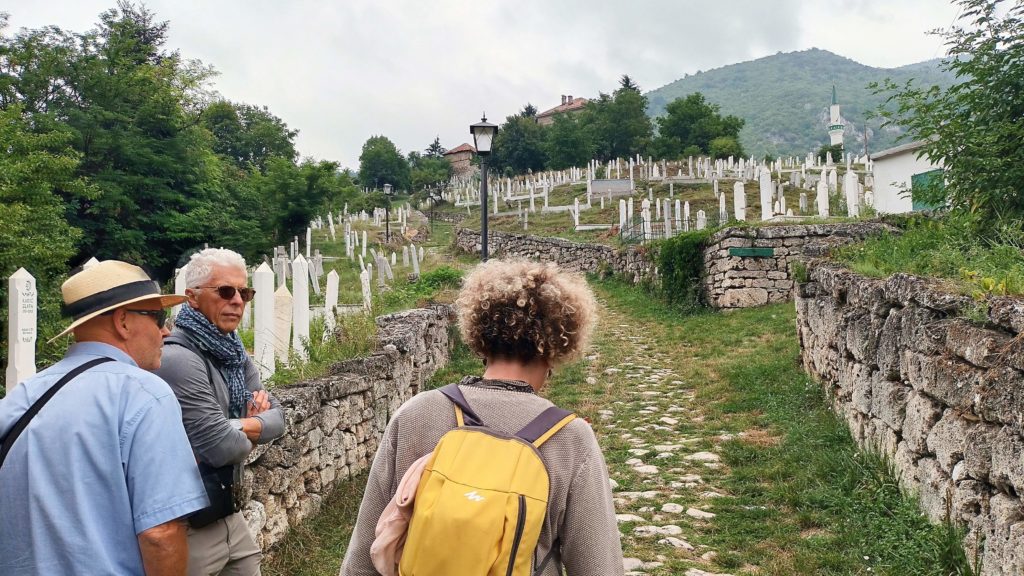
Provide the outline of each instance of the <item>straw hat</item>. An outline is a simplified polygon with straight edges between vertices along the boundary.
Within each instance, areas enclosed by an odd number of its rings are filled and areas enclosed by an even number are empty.
[[[131,303],[157,299],[164,308],[185,302],[188,298],[183,295],[161,295],[159,285],[140,267],[116,260],[106,260],[93,265],[73,275],[63,283],[61,288],[63,299],[62,312],[73,318],[73,322],[50,342],[67,334],[76,327],[99,315]]]

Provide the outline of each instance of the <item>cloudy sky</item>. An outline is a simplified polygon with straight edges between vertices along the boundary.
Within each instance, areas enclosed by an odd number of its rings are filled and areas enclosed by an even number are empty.
[[[212,66],[219,72],[211,87],[228,99],[266,106],[298,132],[297,145],[301,155],[337,161],[356,169],[362,144],[371,135],[385,134],[404,152],[426,149],[436,134],[447,149],[471,140],[467,127],[485,112],[497,124],[529,102],[542,111],[559,103],[561,93],[587,97],[613,91],[621,74],[629,74],[647,92],[689,74],[769,55],[817,47],[873,67],[896,67],[944,55],[941,39],[924,32],[952,25],[959,9],[945,0],[646,0],[631,2],[600,0],[528,0],[476,2],[465,0],[288,0],[149,0],[146,4],[162,20],[170,20],[169,47]],[[101,12],[114,6],[116,0],[0,0],[0,11],[10,14],[9,34],[18,29],[55,25],[78,32],[92,28]]]

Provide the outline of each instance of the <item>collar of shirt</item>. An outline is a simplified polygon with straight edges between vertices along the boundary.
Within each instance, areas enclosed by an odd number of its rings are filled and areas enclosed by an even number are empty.
[[[137,367],[137,363],[124,351],[109,344],[92,341],[87,342],[78,342],[70,346],[64,358],[69,358],[81,356],[104,356],[112,358],[116,361],[128,364]]]

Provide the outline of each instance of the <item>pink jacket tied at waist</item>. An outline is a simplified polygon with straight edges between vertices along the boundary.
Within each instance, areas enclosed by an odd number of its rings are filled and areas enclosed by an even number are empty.
[[[404,474],[391,501],[387,504],[378,521],[375,530],[375,539],[370,548],[370,554],[373,565],[382,576],[397,576],[399,563],[406,539],[409,522],[412,514],[415,495],[424,469],[433,452],[418,458]]]

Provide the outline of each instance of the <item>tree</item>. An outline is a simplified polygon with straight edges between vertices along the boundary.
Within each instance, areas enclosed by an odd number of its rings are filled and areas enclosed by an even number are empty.
[[[372,136],[364,143],[360,157],[359,180],[364,187],[377,189],[385,184],[390,184],[397,190],[409,189],[410,183],[410,172],[409,165],[395,145],[387,138],[383,136]]]
[[[574,114],[559,114],[554,117],[554,122],[547,129],[543,148],[546,154],[546,168],[554,170],[560,170],[574,166],[583,166],[592,158],[594,149],[578,117]]]
[[[703,95],[696,92],[672,101],[666,107],[666,115],[658,118],[659,134],[657,145],[659,153],[667,157],[679,157],[683,150],[691,146],[696,146],[704,153],[711,153],[711,142],[717,138],[724,137],[731,138],[734,144],[728,145],[734,149],[738,148],[740,152],[737,156],[742,155],[742,148],[739,144],[739,132],[744,124],[743,120],[735,116],[721,116],[718,105],[707,103]],[[724,142],[719,142],[720,148]]]
[[[294,161],[297,155],[293,142],[299,131],[290,129],[281,119],[269,112],[267,108],[222,100],[210,103],[201,115],[202,123],[214,135],[213,150],[229,159],[239,168],[247,168],[251,165],[261,171],[265,170],[267,160],[271,157],[280,157]]]
[[[523,117],[536,119],[538,112],[537,108],[530,103],[527,103],[524,107],[521,113]]]
[[[956,75],[958,82],[944,90],[937,86],[921,87],[910,80],[900,87],[889,80],[874,89],[888,94],[887,106],[880,110],[886,126],[897,125],[907,128],[907,139],[924,141],[919,154],[943,165],[945,180],[944,191],[937,187],[926,187],[914,197],[936,206],[947,201],[951,209],[971,216],[979,232],[989,233],[1017,219],[1018,230],[1024,218],[1024,143],[1024,110],[1021,106],[1024,98],[1024,3],[1014,2],[1000,18],[1002,0],[958,0],[961,10],[960,22],[943,35],[949,54],[940,66]]]
[[[525,116],[521,113],[506,118],[494,140],[492,154],[488,161],[489,166],[499,172],[514,174],[542,170],[545,162],[545,157],[543,149],[543,129],[533,117]]]
[[[738,140],[732,136],[720,136],[715,138],[709,143],[708,154],[712,157],[718,159],[722,159],[730,157],[739,158],[744,156],[744,151]]]
[[[0,156],[0,274],[5,279],[21,267],[26,267],[37,280],[37,293],[40,300],[40,335],[52,335],[60,319],[57,287],[63,279],[69,262],[76,252],[82,231],[70,225],[65,216],[64,203],[60,194],[88,197],[95,195],[96,190],[75,174],[81,156],[67,146],[73,138],[70,130],[56,122],[47,114],[27,115],[19,104],[5,108],[0,108],[0,138],[4,151]],[[53,357],[46,353],[45,338],[40,338],[40,360],[49,360]],[[7,281],[0,283],[0,301],[7,302]],[[7,334],[7,314],[0,316],[0,333]],[[5,340],[0,347],[0,364],[5,363],[7,345]]]
[[[598,98],[589,102],[580,117],[588,139],[593,145],[594,154],[602,161],[620,157],[629,157],[639,153],[646,153],[650,145],[653,130],[650,118],[646,115],[647,101],[638,86],[625,74],[620,82],[620,88],[611,96],[601,93]]]
[[[441,145],[439,140],[439,136],[436,136],[434,141],[431,144],[425,151],[425,156],[429,158],[442,158],[446,151],[446,149]]]

